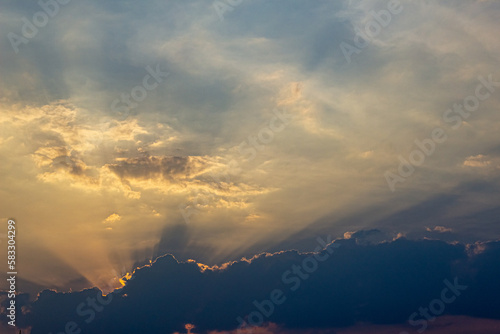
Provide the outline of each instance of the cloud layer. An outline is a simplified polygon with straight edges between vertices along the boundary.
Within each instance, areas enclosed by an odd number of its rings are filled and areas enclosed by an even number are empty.
[[[66,290],[77,287],[73,282],[84,282],[104,288],[131,269],[173,249],[176,256],[201,260],[211,265],[268,250],[279,251],[306,241],[323,232],[338,236],[364,228],[378,228],[416,238],[430,236],[470,243],[498,238],[500,147],[498,143],[500,87],[498,25],[499,4],[495,1],[418,2],[401,1],[401,8],[377,34],[365,35],[382,11],[389,9],[387,0],[339,1],[244,1],[219,16],[212,2],[136,1],[92,1],[61,4],[57,13],[29,35],[27,25],[42,8],[38,3],[3,1],[0,17],[0,92],[0,173],[5,176],[0,194],[0,210],[20,223],[19,246],[27,254],[37,254],[37,260],[20,261],[20,276],[31,284]],[[392,192],[383,173],[398,173],[402,158],[409,161],[418,146],[415,142],[427,139],[440,127],[448,138]],[[481,95],[489,94],[474,111],[456,109],[455,104],[474,103],[477,86],[491,75],[493,83],[478,90]],[[182,242],[175,243],[165,233],[178,230],[184,224]],[[7,34],[22,36],[28,40],[14,47]],[[358,49],[346,59],[341,44],[348,44]],[[46,269],[56,262],[56,273]],[[360,32],[367,37],[361,48]]]
[[[228,263],[220,267],[210,267],[194,261],[178,262],[170,255],[158,258],[154,263],[137,270],[128,278],[124,287],[105,297],[96,288],[67,294],[44,290],[32,304],[25,300],[21,322],[24,326],[32,326],[32,334],[62,331],[68,322],[73,322],[84,331],[95,333],[134,333],[145,330],[155,332],[181,331],[185,323],[194,323],[200,332],[211,330],[235,330],[239,325],[238,317],[263,328],[277,324],[288,333],[307,328],[317,328],[316,333],[323,333],[321,329],[341,328],[359,323],[378,325],[396,325],[411,332],[419,329],[438,326],[442,320],[435,322],[424,316],[457,315],[482,318],[499,319],[500,311],[498,279],[500,275],[497,263],[500,249],[498,242],[471,245],[455,244],[429,240],[413,241],[402,238],[389,242],[375,243],[352,237],[337,240],[317,253],[301,253],[294,251],[258,255],[251,259]],[[445,300],[444,307],[440,309],[438,300]],[[263,321],[259,321],[256,312],[260,312]],[[280,301],[270,306],[270,300]],[[427,311],[419,314],[423,306]]]

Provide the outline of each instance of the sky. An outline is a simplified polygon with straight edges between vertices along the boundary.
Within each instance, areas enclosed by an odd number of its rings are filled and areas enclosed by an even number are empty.
[[[185,331],[183,324],[190,322],[200,331],[214,334],[237,329],[236,313],[248,316],[253,300],[269,294],[283,270],[310,254],[328,253],[327,245],[341,245],[355,253],[387,247],[396,252],[407,252],[410,260],[430,263],[414,274],[429,278],[397,309],[386,299],[382,308],[393,316],[379,315],[370,303],[383,295],[341,296],[353,306],[344,308],[334,303],[326,308],[345,315],[342,321],[326,320],[326,312],[308,312],[300,297],[325,310],[320,288],[307,300],[303,291],[257,329],[263,333],[355,333],[383,331],[390,325],[395,332],[403,331],[412,312],[442,290],[444,282],[462,274],[470,285],[491,283],[498,278],[498,242],[500,230],[500,113],[500,43],[497,37],[500,3],[492,0],[450,1],[322,0],[318,1],[208,0],[177,1],[57,0],[25,1],[3,0],[0,4],[0,256],[7,259],[7,220],[16,220],[18,298],[25,304],[18,326],[35,333],[59,332],[59,324],[68,322],[64,315],[44,323],[41,309],[62,307],[78,318],[72,305],[86,294],[113,293],[120,302],[111,304],[102,317],[90,323],[94,334],[121,321],[120,332],[136,333],[138,324],[152,323],[146,314],[136,323],[125,321],[135,302],[148,303],[152,315],[184,304],[168,323],[154,322],[154,330]],[[374,268],[359,271],[365,260],[346,250],[320,268],[316,284],[327,293],[341,293],[330,287],[329,274],[344,276],[337,284],[350,291],[377,287],[406,293],[407,284],[393,281],[391,274],[403,275],[410,270],[400,258],[384,261],[388,255],[374,251]],[[498,305],[474,311],[484,293],[478,286],[434,322],[426,332],[447,333],[440,324],[451,323],[464,330],[468,324],[498,329]],[[242,292],[243,278],[231,273],[233,266],[246,268],[248,277],[267,277],[257,288]],[[179,281],[188,302],[164,303],[153,296],[168,296]],[[379,278],[353,285],[344,279],[369,272]],[[480,259],[495,267],[476,277]],[[451,252],[445,260],[433,251],[434,243]],[[2,294],[0,313],[4,314],[7,298]],[[341,275],[334,270],[338,262],[346,268]],[[168,278],[165,284],[148,269]],[[6,280],[0,281],[0,290],[9,290]],[[233,300],[239,307],[227,307]],[[220,294],[209,292],[212,285]]]

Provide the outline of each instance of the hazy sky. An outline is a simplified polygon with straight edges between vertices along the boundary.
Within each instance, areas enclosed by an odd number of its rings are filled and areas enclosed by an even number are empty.
[[[452,241],[471,242],[497,239],[500,231],[500,145],[497,137],[500,129],[500,42],[497,37],[500,8],[499,1],[404,1],[398,6],[386,1],[276,1],[244,0],[231,7],[224,1],[72,1],[47,10],[54,15],[35,16],[42,8],[34,1],[3,0],[0,6],[0,173],[1,177],[0,208],[2,222],[14,217],[18,223],[19,277],[36,285],[63,289],[113,285],[137,262],[149,261],[153,256],[168,252],[212,264],[301,241],[305,234],[344,237],[357,230],[379,228],[391,239],[399,236],[429,237]],[[412,172],[400,166],[400,157],[419,165]],[[417,152],[416,140],[426,143],[427,155]],[[378,16],[379,24],[371,11],[385,10],[390,16]]]

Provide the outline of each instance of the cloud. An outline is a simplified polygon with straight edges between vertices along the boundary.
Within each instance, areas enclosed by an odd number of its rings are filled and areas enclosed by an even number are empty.
[[[490,161],[486,159],[488,158],[483,155],[478,155],[476,156],[471,156],[466,159],[463,164],[464,166],[473,167],[485,167],[491,164],[491,161]]]
[[[414,241],[403,239],[375,244],[360,245],[352,239],[339,239],[322,251],[319,256],[331,253],[327,261],[318,262],[317,271],[285,274],[295,265],[301,267],[312,254],[287,251],[271,254],[260,254],[250,259],[228,263],[222,266],[205,266],[195,261],[179,262],[170,255],[161,257],[151,264],[136,270],[128,279],[124,287],[107,296],[100,312],[93,312],[96,318],[85,322],[92,316],[76,314],[75,310],[81,302],[100,295],[99,290],[93,289],[70,293],[42,292],[34,302],[29,305],[29,312],[20,319],[22,326],[32,326],[32,334],[60,330],[67,321],[74,321],[87,331],[94,333],[114,332],[133,333],[138,328],[146,328],[150,331],[180,331],[186,323],[194,323],[199,330],[232,330],[238,326],[237,316],[244,318],[275,289],[282,290],[286,299],[282,304],[276,305],[266,321],[277,323],[287,330],[300,332],[300,328],[318,328],[316,334],[327,328],[352,326],[359,322],[377,324],[399,324],[404,327],[410,315],[439,296],[444,286],[443,280],[455,281],[468,287],[454,302],[446,305],[446,314],[499,319],[500,309],[498,281],[500,272],[496,264],[500,249],[499,242],[469,245],[426,240]]]
[[[398,333],[404,332],[411,333],[415,329],[407,324],[395,325],[378,325],[360,324],[355,326],[344,328],[312,329],[300,329],[292,330],[288,328],[283,328],[275,324],[271,323],[267,326],[253,329],[253,333],[291,334],[375,334]],[[463,316],[442,316],[436,318],[425,331],[425,333],[432,334],[465,334],[474,332],[486,334],[496,334],[498,326],[500,325],[500,320],[482,319],[474,318]],[[236,330],[228,332],[232,334],[246,334],[245,330]],[[212,331],[207,334],[223,334],[227,332]],[[249,329],[247,334],[251,334]]]
[[[103,223],[108,223],[110,224],[121,220],[121,216],[115,213],[113,213],[104,220]]]
[[[498,127],[498,89],[454,131],[443,119],[443,113],[474,92],[479,75],[498,81],[500,43],[492,32],[497,30],[498,5],[494,1],[418,2],[402,1],[403,10],[348,63],[339,46],[343,42],[353,43],[358,31],[374,18],[372,13],[387,8],[387,0],[351,1],[244,1],[220,21],[210,1],[179,2],[152,0],[146,5],[135,1],[96,0],[84,3],[71,1],[16,54],[7,38],[0,39],[0,81],[0,141],[1,175],[10,175],[2,184],[0,210],[20,219],[28,232],[23,235],[26,251],[49,250],[95,285],[111,280],[112,254],[121,254],[129,270],[135,262],[148,261],[165,232],[184,222],[180,207],[194,209],[185,245],[173,247],[183,255],[211,264],[270,249],[281,250],[283,244],[293,247],[322,232],[341,236],[347,231],[378,229],[389,231],[390,241],[397,236],[442,238],[447,241],[476,242],[498,234],[499,164]],[[407,157],[414,148],[415,139],[423,140],[438,125],[445,129],[449,139],[392,195],[383,177],[384,171],[398,169],[399,155]],[[141,86],[145,77],[157,65],[171,74],[126,114],[117,114],[111,104]],[[1,8],[0,31],[21,33],[23,16],[30,19],[41,9],[39,3],[10,1]],[[264,136],[278,106],[295,118],[268,143]],[[25,270],[27,280],[69,284],[65,277],[25,263],[38,271]],[[221,182],[211,176],[225,175],[232,160],[238,163],[238,172]],[[113,229],[101,223],[114,211],[122,217]],[[241,152],[244,147],[255,149],[256,157],[250,162]],[[426,226],[445,226],[454,232],[425,231]]]
[[[174,180],[178,178],[185,179],[193,178],[201,174],[207,167],[207,161],[200,157],[168,157],[145,156],[145,157],[125,159],[118,162],[119,163],[107,165],[109,168],[122,179],[132,178],[143,179],[147,179],[162,178],[166,180]]]
[[[430,228],[426,228],[426,231],[431,232],[435,231],[436,232],[443,233],[447,232],[451,232],[454,231],[450,228],[447,228],[443,226],[436,226],[432,229]]]

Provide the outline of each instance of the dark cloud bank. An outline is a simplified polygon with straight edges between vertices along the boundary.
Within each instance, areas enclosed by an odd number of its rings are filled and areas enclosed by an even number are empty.
[[[256,309],[254,301],[270,300],[270,293],[276,289],[283,291],[282,303],[274,306],[274,311],[266,320],[288,329],[345,327],[361,322],[377,324],[406,323],[410,315],[422,307],[429,307],[430,301],[441,298],[442,289],[446,288],[445,280],[467,286],[453,302],[445,304],[444,314],[500,319],[500,241],[470,245],[432,240],[409,240],[402,238],[393,241],[378,243],[362,242],[355,233],[350,239],[337,239],[320,253],[301,253],[292,250],[273,254],[262,254],[249,261],[244,260],[231,263],[219,268],[209,268],[192,261],[180,263],[170,255],[160,257],[152,265],[138,269],[124,287],[103,298],[96,288],[68,294],[45,290],[31,305],[25,295],[18,298],[18,303],[24,303],[23,314],[18,321],[19,325],[32,327],[31,334],[64,332],[68,322],[85,333],[166,333],[183,330],[185,323],[196,323],[197,333],[212,330],[233,330],[238,326],[237,317],[244,318]],[[308,259],[315,255],[328,257],[323,263],[316,261],[317,270]],[[310,274],[303,270],[299,274],[291,271],[294,265],[302,268],[308,266]],[[419,314],[414,320],[423,319]],[[448,290],[448,297],[454,296]]]

